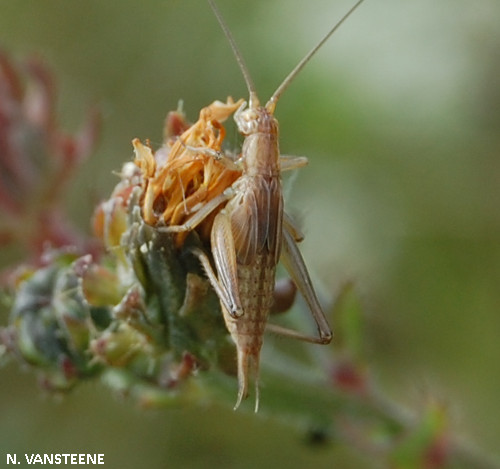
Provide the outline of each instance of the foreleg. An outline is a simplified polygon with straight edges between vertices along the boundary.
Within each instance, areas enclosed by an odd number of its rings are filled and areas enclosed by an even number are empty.
[[[177,225],[161,226],[157,229],[162,232],[175,233],[190,231],[197,227],[207,216],[221,204],[233,197],[233,190],[229,188],[224,191],[224,192],[203,205],[200,209],[193,214],[186,222],[181,225]]]

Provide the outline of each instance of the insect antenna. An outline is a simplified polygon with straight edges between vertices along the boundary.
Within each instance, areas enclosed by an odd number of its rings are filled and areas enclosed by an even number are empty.
[[[273,113],[277,102],[283,93],[308,62],[341,25],[358,7],[364,0],[359,0],[330,30],[317,44],[317,45],[312,48],[286,77],[276,90],[267,103],[266,106],[269,112]]]
[[[259,101],[254,84],[247,67],[242,55],[235,41],[229,28],[225,22],[223,17],[213,0],[207,0],[214,13],[226,37],[229,42],[245,81],[249,94],[249,108],[255,108],[259,106]]]

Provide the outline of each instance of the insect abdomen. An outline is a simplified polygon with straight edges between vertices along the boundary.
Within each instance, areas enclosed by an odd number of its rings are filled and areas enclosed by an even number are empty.
[[[238,278],[240,289],[240,296],[242,303],[243,315],[236,319],[225,313],[226,325],[237,348],[238,372],[238,379],[239,389],[237,402],[235,408],[239,406],[240,402],[248,395],[248,384],[250,375],[255,380],[256,398],[256,411],[258,407],[258,385],[260,352],[263,341],[263,336],[273,298],[275,271],[275,265],[270,258],[269,254],[258,254],[253,265],[238,265]]]

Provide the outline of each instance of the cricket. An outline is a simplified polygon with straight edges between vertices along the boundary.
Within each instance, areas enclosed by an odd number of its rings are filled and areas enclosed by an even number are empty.
[[[359,0],[302,59],[280,84],[264,106],[260,102],[254,85],[242,55],[214,0],[207,0],[231,47],[246,84],[249,96],[248,103],[243,102],[233,114],[238,130],[244,137],[241,153],[236,159],[214,149],[185,146],[188,151],[207,154],[231,168],[238,168],[241,174],[228,188],[208,202],[193,209],[184,223],[160,227],[161,232],[180,233],[193,230],[215,210],[220,209],[214,219],[210,234],[211,257],[200,248],[193,248],[193,254],[198,257],[210,283],[219,298],[226,326],[236,346],[237,358],[238,394],[234,410],[238,408],[249,392],[249,382],[253,379],[255,392],[255,413],[259,407],[259,360],[265,331],[316,344],[329,344],[332,339],[332,332],[314,289],[298,244],[304,237],[285,212],[281,172],[299,168],[307,164],[307,158],[281,155],[279,147],[279,126],[274,114],[277,103],[284,92],[313,56],[364,0]],[[281,261],[305,300],[317,327],[317,335],[307,335],[291,329],[268,323],[275,285],[276,266]]]

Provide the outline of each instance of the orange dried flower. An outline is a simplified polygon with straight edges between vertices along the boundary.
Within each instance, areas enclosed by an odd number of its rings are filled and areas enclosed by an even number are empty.
[[[222,123],[239,108],[243,100],[235,102],[229,96],[226,103],[216,101],[201,110],[198,122],[186,128],[177,112],[176,116],[177,122],[176,128],[184,131],[177,137],[171,125],[167,125],[168,134],[164,146],[154,153],[148,144],[143,145],[138,138],[132,141],[135,151],[135,164],[141,169],[143,176],[143,192],[140,203],[144,221],[151,226],[181,225],[205,204],[223,192],[241,175],[241,170],[229,163],[227,159],[217,159],[213,155],[221,152],[225,133]],[[209,239],[213,219],[218,211],[214,211],[197,229],[202,238]],[[176,244],[180,247],[188,233],[178,233],[176,237]]]

